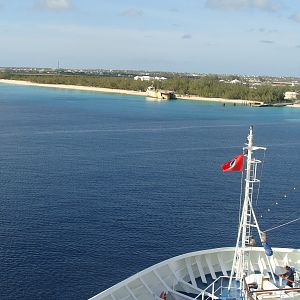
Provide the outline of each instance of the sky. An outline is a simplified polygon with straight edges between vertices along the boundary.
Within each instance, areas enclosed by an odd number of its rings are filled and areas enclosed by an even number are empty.
[[[147,0],[0,0],[0,67],[56,67],[59,59],[61,68],[119,69],[205,73],[286,76],[300,76],[300,0]]]

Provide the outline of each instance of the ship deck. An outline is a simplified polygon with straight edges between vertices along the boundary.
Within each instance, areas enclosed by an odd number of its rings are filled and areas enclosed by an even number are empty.
[[[138,273],[95,296],[90,299],[97,300],[161,300],[160,295],[164,290],[168,295],[168,299],[184,300],[201,299],[205,299],[209,298],[213,299],[220,298],[229,300],[234,298],[238,300],[241,296],[232,289],[230,294],[226,294],[226,281],[230,275],[235,248],[232,247],[228,248],[219,248],[189,253],[172,258],[157,264]],[[274,269],[285,266],[287,264],[293,265],[298,271],[300,268],[300,249],[273,248],[275,254],[270,260]],[[262,274],[266,274],[268,263],[265,257],[264,249],[260,247],[253,247],[251,251],[250,268],[252,273]],[[218,296],[211,297],[212,288],[202,295],[205,290],[220,276],[223,276],[223,283]],[[214,294],[217,295],[216,291],[219,286],[216,281],[214,288]],[[260,296],[259,299],[267,299]],[[236,287],[236,283],[232,284]]]

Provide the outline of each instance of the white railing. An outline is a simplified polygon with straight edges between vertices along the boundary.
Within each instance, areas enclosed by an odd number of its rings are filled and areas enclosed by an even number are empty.
[[[219,299],[218,294],[218,292],[221,296],[223,292],[223,289],[228,289],[228,282],[224,287],[223,283],[223,279],[228,279],[231,277],[227,276],[220,276],[215,280],[208,286],[195,298],[193,299],[197,300],[196,299],[206,300],[210,299],[214,300]],[[216,286],[217,282],[220,281],[221,280],[221,284]],[[231,290],[236,289],[236,290],[239,288],[233,287],[231,287]]]

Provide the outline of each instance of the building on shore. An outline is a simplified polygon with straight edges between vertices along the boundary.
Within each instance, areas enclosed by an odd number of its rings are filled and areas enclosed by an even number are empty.
[[[284,97],[284,99],[289,100],[299,100],[300,98],[300,93],[296,92],[295,92],[287,91],[289,92],[285,92]]]
[[[150,86],[151,87],[148,87],[146,92],[148,97],[154,98],[162,100],[165,100],[176,99],[176,96],[174,92],[172,91],[168,91],[156,89],[154,87]]]
[[[157,77],[159,76],[152,77],[148,75],[144,75],[142,76],[136,76],[135,75],[134,80],[149,81],[152,80],[156,80],[160,81],[168,79],[165,77]]]

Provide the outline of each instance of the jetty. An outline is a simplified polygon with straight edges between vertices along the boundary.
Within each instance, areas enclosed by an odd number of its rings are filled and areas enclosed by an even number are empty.
[[[277,103],[256,103],[252,104],[252,106],[257,107],[282,107],[289,106],[293,105],[293,103],[287,102],[281,102]]]

